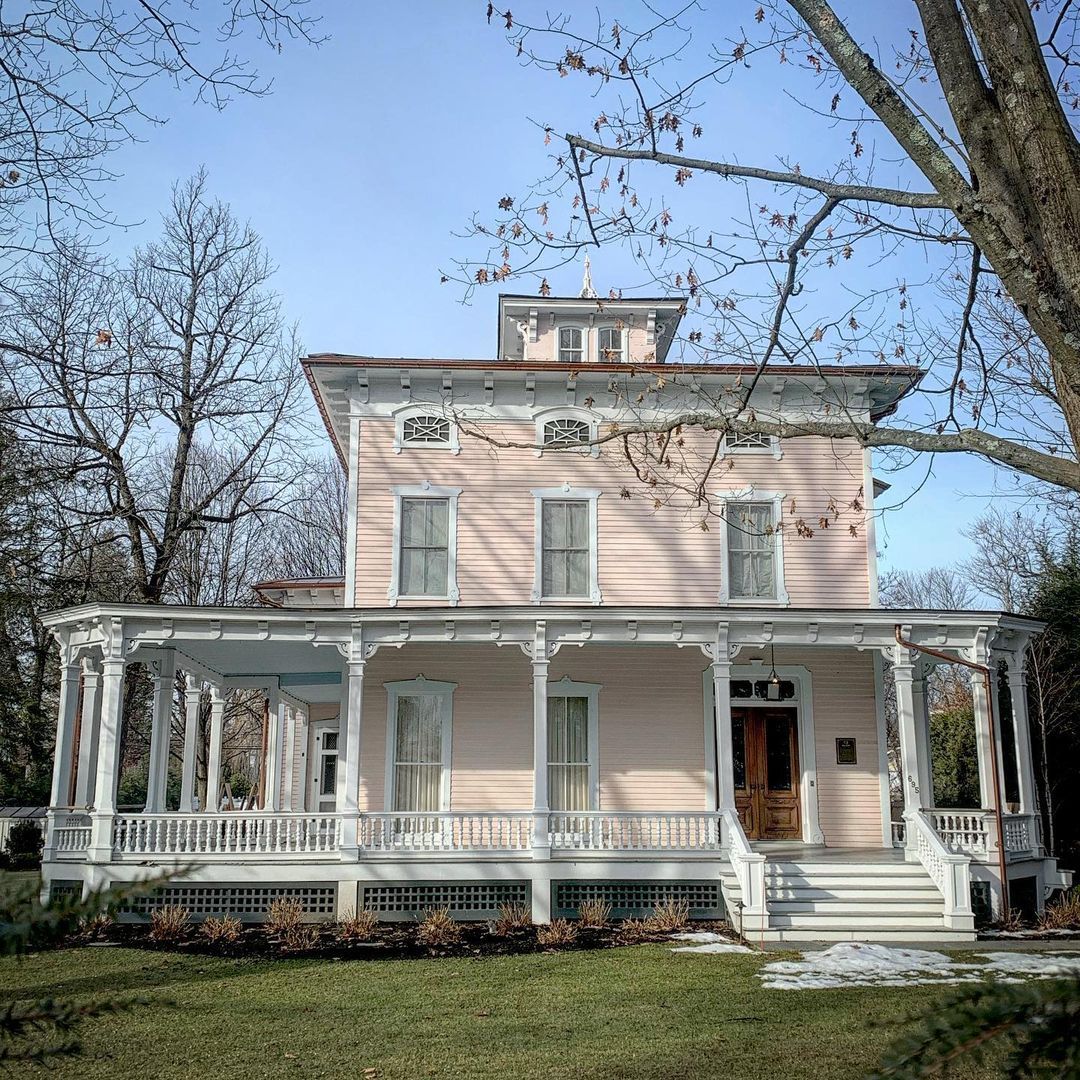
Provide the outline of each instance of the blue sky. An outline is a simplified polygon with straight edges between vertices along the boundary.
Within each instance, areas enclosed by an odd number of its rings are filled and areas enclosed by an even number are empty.
[[[292,43],[279,54],[253,50],[262,70],[275,81],[268,98],[237,100],[219,114],[164,87],[155,88],[149,108],[171,117],[165,126],[144,131],[144,142],[121,151],[110,164],[121,175],[105,198],[118,217],[133,225],[116,237],[117,251],[151,237],[173,181],[206,166],[212,191],[254,224],[279,268],[275,283],[307,349],[393,356],[490,356],[495,350],[495,289],[480,292],[464,305],[459,286],[439,284],[439,270],[458,256],[482,254],[461,236],[473,211],[492,212],[501,195],[521,190],[546,168],[546,151],[533,119],[563,129],[588,130],[594,110],[578,84],[521,66],[497,29],[484,23],[485,2],[417,0],[406,6],[328,0],[318,5],[329,40],[318,49]],[[955,454],[882,477],[895,484],[884,502],[901,507],[886,514],[878,532],[884,567],[918,568],[962,558],[969,548],[959,530],[985,509],[996,480],[992,467]],[[808,117],[777,89],[773,70],[761,62],[740,73],[707,115],[706,134],[693,151],[752,160],[761,153],[762,133],[783,133],[777,147],[808,168],[831,153]],[[696,180],[681,213],[723,216],[726,198],[744,199],[738,188]],[[756,2],[720,0],[709,11],[721,37],[751,22]],[[901,21],[890,26],[861,10],[863,41],[901,39],[911,17],[906,4],[893,6]],[[607,250],[594,256],[594,276],[602,292],[627,268]],[[578,289],[579,269],[552,275],[555,292]],[[525,280],[509,288],[528,292],[536,285]],[[583,19],[596,9],[572,3]],[[893,167],[883,146],[882,174]]]

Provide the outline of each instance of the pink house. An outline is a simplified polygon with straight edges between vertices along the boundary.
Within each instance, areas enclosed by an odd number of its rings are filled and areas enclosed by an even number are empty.
[[[573,913],[583,898],[604,895],[618,911],[635,912],[669,896],[687,900],[695,917],[727,917],[752,938],[971,938],[974,904],[1001,905],[1004,875],[1013,903],[1040,907],[1047,892],[1069,880],[1040,846],[1024,689],[1024,650],[1039,624],[1004,612],[887,611],[878,606],[871,456],[850,439],[728,436],[693,428],[669,436],[664,481],[656,484],[621,438],[618,426],[720,407],[750,384],[752,369],[667,362],[683,300],[500,297],[497,354],[475,361],[310,355],[303,367],[348,481],[349,551],[343,579],[261,582],[262,606],[240,609],[90,604],[49,617],[63,654],[56,761],[44,869],[45,889],[88,888],[182,868],[142,909],[177,901],[198,915],[229,911],[256,918],[275,895],[296,895],[314,918],[368,906],[389,920],[446,905],[460,918],[485,918],[507,902],[530,903],[536,922]],[[812,369],[786,365],[766,370],[752,385],[753,415],[780,420],[854,415],[871,423],[893,411],[920,375],[914,368],[882,365]],[[933,799],[924,681],[928,666],[949,657],[972,664],[982,798],[980,808],[937,807]],[[250,810],[221,809],[221,727],[226,695],[239,690],[264,692],[268,718],[261,801]],[[127,663],[149,664],[156,687],[148,801],[137,813],[116,804],[122,685]],[[176,672],[186,675],[187,736],[180,807],[166,806],[170,716]],[[196,716],[210,695],[209,805],[198,805],[195,769]],[[899,789],[891,792],[886,740],[886,681],[893,683],[899,727]]]

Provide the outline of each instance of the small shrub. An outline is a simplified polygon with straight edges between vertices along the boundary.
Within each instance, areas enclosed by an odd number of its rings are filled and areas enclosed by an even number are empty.
[[[189,925],[189,913],[186,908],[176,905],[167,905],[153,912],[151,918],[150,939],[158,943],[165,944],[177,943],[185,938]]]
[[[555,919],[550,924],[537,926],[537,943],[546,948],[572,945],[577,940],[577,927],[566,919]]]
[[[1024,929],[1024,921],[1021,912],[1016,909],[1010,909],[1006,914],[1000,917],[992,924],[994,929],[1009,932],[1016,932]]]
[[[491,925],[492,932],[499,936],[505,936],[517,931],[529,929],[532,925],[531,909],[528,905],[515,903],[501,906],[498,915]]]
[[[309,924],[297,923],[290,926],[280,935],[279,942],[283,951],[288,952],[305,952],[310,951],[318,947],[320,940],[319,927]]]
[[[636,943],[650,939],[657,932],[650,919],[627,918],[619,924],[619,936],[622,941],[629,943]]]
[[[657,903],[647,921],[654,931],[666,933],[684,930],[689,924],[689,906],[687,900],[676,900],[668,898]]]
[[[457,943],[461,937],[461,928],[451,917],[448,908],[442,909],[426,910],[418,927],[418,938],[419,942],[429,948],[438,948]]]
[[[269,904],[264,925],[269,937],[281,938],[301,925],[303,921],[304,911],[301,902],[294,898],[277,898]]]
[[[81,924],[82,935],[88,940],[103,940],[116,922],[108,912],[99,912]]]
[[[44,835],[37,821],[23,820],[16,822],[11,826],[6,843],[7,864],[9,869],[16,871],[35,869],[40,866],[44,842]]]
[[[369,910],[363,910],[357,913],[349,912],[340,920],[337,926],[337,934],[340,940],[347,942],[366,942],[375,938],[379,930],[379,921],[377,913]]]
[[[1038,924],[1039,930],[1073,930],[1080,929],[1080,887],[1076,887],[1066,893],[1055,902],[1046,906],[1043,913],[1040,917]]]
[[[578,915],[580,923],[584,926],[594,928],[602,928],[607,927],[610,921],[612,908],[610,903],[601,897],[583,901],[579,906]]]
[[[199,929],[200,934],[208,943],[218,945],[235,943],[241,938],[242,926],[240,920],[230,915],[226,914],[220,917],[208,916],[202,923]]]

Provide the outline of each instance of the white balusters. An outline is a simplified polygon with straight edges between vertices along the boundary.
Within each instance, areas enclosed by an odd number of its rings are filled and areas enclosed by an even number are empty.
[[[264,812],[226,812],[192,814],[174,813],[118,815],[115,821],[113,835],[114,855],[144,857],[150,855],[202,856],[223,855],[321,855],[337,852],[339,837],[339,817],[332,814],[268,814]]]

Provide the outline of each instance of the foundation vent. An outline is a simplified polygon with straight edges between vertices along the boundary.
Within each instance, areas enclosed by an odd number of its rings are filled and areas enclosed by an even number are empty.
[[[719,881],[670,881],[662,880],[606,881],[595,880],[591,881],[553,881],[553,917],[576,918],[581,903],[588,900],[604,899],[611,905],[613,918],[644,917],[651,913],[655,905],[669,899],[687,901],[691,919],[721,919],[726,917]]]
[[[455,882],[360,885],[359,906],[378,913],[383,921],[411,921],[422,917],[425,910],[447,908],[454,918],[463,921],[477,921],[496,917],[500,908],[509,904],[528,905],[530,901],[530,886],[528,882],[487,881],[483,882]]]
[[[263,921],[268,907],[275,900],[284,898],[297,899],[301,904],[306,914],[314,919],[334,917],[336,904],[336,887],[332,885],[176,885],[164,885],[149,895],[132,900],[126,910],[126,915],[147,918],[155,911],[167,906],[174,905],[186,908],[193,918],[229,914],[246,921],[255,922]]]

